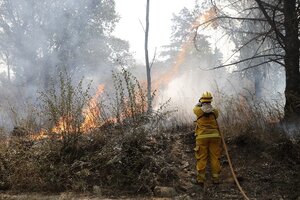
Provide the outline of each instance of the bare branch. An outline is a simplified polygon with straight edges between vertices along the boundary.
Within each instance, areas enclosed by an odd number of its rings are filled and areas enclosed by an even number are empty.
[[[253,56],[251,57],[254,57],[258,55],[258,52],[260,48],[261,48],[264,43],[265,39],[266,41],[267,35],[264,35],[264,36],[260,44],[257,48]],[[250,66],[253,60],[254,59],[252,59],[249,64],[248,66]]]
[[[279,4],[281,3],[281,0],[280,0],[278,4],[275,6],[266,2],[262,2],[262,4],[265,4],[263,5],[268,6],[264,8],[268,9],[267,8],[269,7],[271,10],[275,10],[276,12],[276,10],[282,12],[284,12],[283,8],[279,8]]]
[[[270,59],[267,61],[265,61],[255,65],[250,66],[246,68],[240,70],[236,70],[232,72],[240,72],[248,70],[253,68],[258,67],[265,64],[272,62],[274,62],[276,60],[282,60],[280,59]]]
[[[281,62],[278,60],[274,59],[270,59],[271,61],[277,63],[282,66],[285,67],[285,64]]]
[[[243,45],[233,52],[233,54],[224,62],[226,63],[227,62],[238,52],[249,44],[260,37],[261,37],[265,34],[262,35],[261,33],[260,35],[256,35],[258,36],[252,38],[245,43]],[[268,31],[266,35],[269,33],[271,32],[269,32]]]
[[[235,65],[241,63],[245,62],[249,60],[260,58],[265,57],[271,57],[276,56],[274,57],[279,57],[278,60],[279,60],[283,59],[283,55],[275,54],[268,54],[264,55],[258,55],[251,57],[240,60],[232,63],[218,66],[213,68],[207,69],[208,70],[213,70],[222,68]]]
[[[155,47],[155,49],[153,57],[150,65],[150,69],[152,69],[153,64],[156,59],[157,51],[157,47]]]
[[[214,9],[216,13],[223,13],[225,16],[224,12],[221,11],[224,10],[224,9],[235,5],[235,4],[240,2],[240,0],[237,0],[221,7],[220,9],[213,0],[211,0],[211,4],[212,4]]]
[[[280,32],[278,30],[275,23],[268,14],[261,0],[255,0],[257,3],[260,9],[264,15],[267,21],[274,31],[275,31],[276,35],[278,35],[279,38],[277,38],[283,41],[284,39],[284,35]]]
[[[144,26],[141,20],[139,18],[139,22],[144,32],[146,31]]]
[[[206,21],[196,26],[195,27],[196,30],[200,29],[198,28],[204,25],[209,24],[218,20],[223,19],[239,20],[246,21],[267,21],[266,19],[262,18],[251,18],[235,17],[227,16],[223,15],[225,16],[219,16]]]
[[[280,39],[278,34],[274,34],[276,35],[276,38],[278,42],[283,49],[285,48],[284,45]],[[273,12],[273,16],[272,20],[274,24],[276,24],[275,21],[276,9],[274,9]],[[281,2],[281,0],[279,0],[277,5],[275,6],[278,7]],[[279,30],[277,28],[276,26],[276,30]]]

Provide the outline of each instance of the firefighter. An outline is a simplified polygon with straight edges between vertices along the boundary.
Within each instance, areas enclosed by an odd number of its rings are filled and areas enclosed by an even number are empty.
[[[207,160],[209,159],[210,161],[212,180],[215,184],[219,183],[220,167],[221,143],[221,138],[217,121],[218,115],[218,110],[214,108],[211,104],[213,98],[211,92],[204,92],[201,97],[198,104],[195,106],[193,110],[197,118],[196,123],[196,127],[195,132],[196,140],[195,155],[196,159],[197,177],[197,184],[204,184],[206,178],[205,176]]]

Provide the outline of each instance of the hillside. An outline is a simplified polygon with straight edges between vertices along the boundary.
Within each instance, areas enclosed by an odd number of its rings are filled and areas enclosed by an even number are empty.
[[[77,188],[77,190],[68,188],[64,191],[45,191],[46,188],[34,186],[37,183],[31,182],[31,187],[25,188],[23,184],[28,184],[25,180],[19,179],[21,185],[11,185],[1,192],[1,199],[116,199],[209,199],[213,200],[222,199],[243,199],[234,183],[230,171],[227,160],[223,154],[222,159],[222,182],[218,185],[213,185],[209,179],[206,186],[203,188],[198,185],[193,184],[195,175],[195,163],[193,151],[194,141],[192,132],[186,131],[174,131],[158,135],[153,135],[140,140],[136,138],[129,138],[131,146],[126,147],[137,150],[134,154],[140,151],[144,153],[136,157],[134,162],[145,162],[139,165],[143,166],[140,172],[132,172],[132,175],[140,174],[138,178],[127,174],[114,180],[113,174],[105,174],[108,176],[112,176],[111,185],[101,186],[95,185],[100,183],[99,181],[90,177],[100,178],[100,174],[81,175],[82,180],[76,180],[75,185],[84,180],[86,185],[84,190]],[[239,135],[226,137],[230,154],[238,177],[243,188],[250,199],[300,199],[300,145],[299,141],[292,141],[282,136],[268,140],[264,140],[257,138],[253,132]],[[69,165],[75,170],[75,166],[81,159],[83,170],[92,172],[87,163],[83,163],[83,156]],[[117,165],[111,172],[115,170],[119,170],[124,173],[133,169],[134,165],[130,166],[127,164],[128,170],[119,169]],[[131,186],[125,187],[120,183],[126,179],[133,182]],[[93,160],[97,149],[89,151],[90,160]],[[31,181],[36,180],[31,177],[26,177]],[[144,143],[135,143],[138,141],[148,141]],[[79,179],[78,171],[75,173]],[[135,180],[139,184],[135,186]],[[120,181],[118,185],[115,181]],[[31,176],[37,176],[32,173]],[[114,159],[118,159],[115,155]],[[3,164],[3,156],[1,160]],[[6,179],[12,181],[11,178]],[[4,177],[3,170],[2,177]]]

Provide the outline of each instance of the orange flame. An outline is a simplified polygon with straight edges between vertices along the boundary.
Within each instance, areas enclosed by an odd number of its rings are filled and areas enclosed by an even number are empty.
[[[45,129],[43,129],[37,134],[31,134],[30,137],[32,140],[41,140],[48,137],[47,132]]]
[[[60,119],[57,123],[55,127],[52,128],[52,133],[70,132],[74,132],[76,129],[76,128],[72,126],[72,116],[63,116],[65,117],[60,117]]]
[[[79,131],[79,127],[84,132],[86,132],[91,129],[97,127],[98,123],[97,118],[100,114],[100,110],[97,104],[97,100],[99,97],[104,91],[104,84],[100,84],[102,85],[99,85],[95,95],[92,98],[89,102],[87,107],[83,109],[82,114],[84,117],[84,122],[78,127],[77,128]],[[52,134],[53,133],[59,134],[66,131],[68,132],[72,132],[76,131],[76,127],[73,127],[71,122],[72,120],[72,116],[69,116],[65,117],[61,117],[54,127],[51,130]],[[48,137],[47,130],[43,129],[37,134],[35,134],[30,137],[34,140],[38,140],[43,139]]]
[[[95,95],[90,101],[87,108],[85,108],[82,112],[83,116],[85,116],[85,119],[81,126],[80,125],[81,130],[85,132],[91,129],[96,127],[98,125],[97,116],[99,116],[100,112],[100,110],[97,104],[97,100],[102,93],[104,92],[104,88],[105,88],[104,84],[100,84],[102,85],[99,85]]]
[[[216,10],[217,8],[215,7],[213,7],[211,8],[204,12],[204,13],[201,17],[201,21],[203,22],[207,22],[211,20],[216,18],[217,16]],[[217,21],[218,20],[214,20],[210,22],[209,25],[210,25],[214,28],[216,28],[218,26]]]
[[[180,52],[176,55],[175,63],[168,72],[164,73],[161,77],[154,82],[154,88],[157,89],[162,86],[168,84],[178,73],[180,68],[184,62],[187,54],[192,46],[195,35],[194,34],[190,34],[186,41],[182,44]],[[97,91],[95,95],[88,104],[88,107],[83,109],[82,114],[84,117],[84,122],[80,126],[80,130],[86,132],[93,128],[95,128],[100,125],[98,122],[97,117],[100,113],[100,110],[97,104],[97,100],[104,91],[104,85],[102,84],[98,86]],[[212,19],[216,14],[214,8],[211,8],[199,16],[191,25],[188,32],[191,32],[199,27],[200,23]],[[61,118],[55,127],[51,128],[53,133],[61,133],[67,129],[71,132],[75,130],[75,127],[67,127],[72,117],[61,117]],[[119,120],[125,119],[131,112],[128,104],[126,102],[126,108],[124,113],[120,113]],[[40,133],[34,136],[34,139],[39,140],[47,137],[47,131],[43,129]],[[106,121],[102,125],[108,122],[113,122],[113,123],[117,122],[117,118],[110,118]]]
[[[165,73],[158,79],[156,80],[154,84],[154,88],[157,89],[162,86],[168,84],[178,73],[180,68],[184,62],[189,49],[193,47],[193,41],[195,37],[196,32],[195,34],[190,34],[186,41],[182,44],[180,52],[177,55],[175,60],[175,64]],[[201,23],[209,20],[215,17],[216,13],[214,8],[211,8],[205,12],[197,17],[197,18],[191,25],[189,29],[189,32],[193,32],[194,30],[198,28]]]

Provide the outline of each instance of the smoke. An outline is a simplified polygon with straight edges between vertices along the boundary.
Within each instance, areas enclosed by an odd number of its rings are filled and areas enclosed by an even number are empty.
[[[65,68],[76,82],[85,76],[85,82],[93,81],[93,88],[102,83],[112,85],[111,71],[121,66],[132,69],[133,73],[143,82],[146,76],[144,67],[134,66],[134,61],[130,55],[128,42],[112,36],[112,32],[119,18],[115,12],[115,3],[111,0],[96,1],[92,0],[79,1],[69,0],[64,1],[56,0],[43,1],[33,0],[5,0],[0,5],[1,9],[0,28],[0,53],[4,59],[7,54],[10,59],[5,61],[5,65],[10,65],[13,74],[10,84],[6,77],[2,77],[0,82],[2,90],[1,96],[6,98],[1,100],[1,113],[0,120],[11,128],[17,121],[7,122],[10,114],[9,108],[13,107],[15,113],[25,113],[23,102],[34,102],[38,91],[47,89],[51,79],[56,79],[57,72]],[[194,27],[200,22],[192,20],[198,20],[202,16],[192,16],[199,13],[203,13],[205,18],[208,13],[191,11],[185,9],[174,18],[185,24],[174,24],[178,33],[173,34],[173,42],[161,57],[167,54],[168,59],[156,61],[153,65],[153,84],[158,91],[156,97],[156,107],[170,99],[172,108],[178,111],[173,115],[181,121],[194,121],[194,115],[192,110],[203,92],[210,91],[214,94],[214,105],[220,108],[225,96],[256,96],[255,77],[242,72],[233,73],[229,68],[223,68],[216,70],[205,70],[219,65],[231,55],[232,49],[237,47],[227,40],[215,37],[222,35],[214,26],[207,32],[199,32],[195,42],[194,33]],[[284,70],[273,64],[264,75],[260,83],[261,92],[259,98],[271,103],[273,101],[283,101],[282,96],[284,88]],[[188,17],[182,21],[180,17]],[[248,67],[247,62],[243,67]],[[182,38],[177,37],[181,34]]]
[[[176,75],[172,77],[166,86],[161,88],[158,93],[158,104],[161,104],[170,98],[172,107],[178,111],[172,116],[179,120],[177,121],[191,123],[195,118],[193,111],[194,106],[197,104],[203,92],[207,91],[212,92],[214,99],[212,103],[215,107],[221,110],[221,113],[225,114],[224,105],[227,105],[233,98],[236,102],[242,98],[250,105],[263,104],[269,109],[275,108],[279,110],[279,112],[283,113],[283,106],[285,102],[284,95],[285,82],[284,69],[278,65],[274,64],[267,66],[261,66],[252,70],[238,72],[233,70],[234,66],[211,70],[206,70],[217,66],[228,59],[228,57],[223,55],[230,55],[228,47],[231,45],[220,46],[219,52],[217,53],[206,48],[206,51],[196,53],[191,57],[189,52],[185,55]],[[259,80],[254,76],[258,74],[260,78],[263,71],[263,77]],[[243,68],[248,66],[248,63],[244,63],[243,66],[238,66]],[[195,56],[200,54],[200,59]],[[209,46],[214,46],[211,42]],[[220,63],[216,60],[221,59]],[[201,54],[205,54],[202,58]],[[163,76],[164,72],[160,75]],[[175,66],[176,64],[170,65]],[[270,110],[265,111],[269,112]]]
[[[113,0],[103,0],[99,1],[91,0],[80,1],[68,0],[64,1],[56,0],[41,1],[37,0],[5,0],[0,3],[1,12],[0,16],[0,53],[6,73],[9,65],[11,77],[2,76],[0,81],[1,91],[1,102],[2,107],[1,118],[4,122],[8,117],[3,113],[10,113],[10,106],[6,103],[14,104],[15,112],[20,114],[25,112],[22,105],[25,102],[34,102],[38,95],[38,91],[43,91],[47,89],[52,80],[55,82],[59,71],[66,70],[76,83],[83,77],[85,82],[92,80],[95,88],[99,84],[105,82],[111,78],[111,70],[116,67],[115,59],[121,55],[125,61],[130,59],[128,50],[129,46],[127,42],[114,37],[111,34],[115,26],[119,19],[115,11],[115,4]],[[15,124],[15,122],[9,124]]]
[[[175,27],[173,35],[175,43],[179,41],[183,42],[178,53],[173,56],[173,62],[169,63],[170,71],[176,67],[176,73],[168,82],[167,86],[161,88],[159,95],[159,102],[163,102],[170,98],[173,106],[179,111],[174,116],[183,120],[180,121],[190,121],[194,120],[193,107],[197,104],[200,97],[203,92],[208,91],[212,92],[214,99],[213,103],[215,107],[220,108],[224,113],[223,104],[231,99],[244,99],[249,105],[264,104],[270,108],[274,106],[283,114],[283,106],[277,105],[284,105],[285,101],[284,97],[285,79],[284,68],[275,63],[259,64],[268,61],[268,57],[261,59],[250,59],[249,61],[213,70],[208,70],[221,65],[235,62],[255,55],[273,48],[272,42],[266,42],[262,45],[256,40],[252,41],[248,46],[241,48],[243,42],[248,40],[239,34],[239,29],[242,31],[247,28],[237,24],[235,36],[231,33],[236,27],[229,27],[228,30],[218,27],[218,24],[211,24],[211,26],[205,27],[205,30],[199,28],[197,32],[197,37],[194,37],[193,30],[188,29],[190,33],[184,33],[184,27],[192,26],[198,22],[192,21],[185,16],[190,16],[194,13],[200,13],[200,16],[193,16],[193,20],[201,19],[201,13],[205,16],[206,12],[196,11],[188,11],[183,9],[179,14],[175,15],[174,20]],[[164,73],[155,72],[156,76],[165,77]],[[256,25],[255,29],[260,29]],[[181,33],[182,38],[178,37]],[[248,68],[257,65],[257,67]],[[212,11],[209,7],[208,11]],[[170,47],[174,49],[174,45]],[[186,25],[187,21],[189,25]]]
[[[227,109],[229,109],[228,105],[231,101],[237,103],[242,100],[247,102],[251,106],[258,107],[262,106],[261,113],[265,113],[267,116],[271,115],[276,117],[280,116],[277,112],[281,112],[281,117],[283,113],[283,106],[285,101],[283,93],[284,89],[284,85],[276,81],[274,85],[274,78],[270,78],[263,81],[262,86],[262,92],[259,97],[255,96],[255,85],[252,80],[243,79],[240,74],[234,73],[215,71],[207,71],[195,70],[193,71],[188,71],[175,78],[163,89],[158,91],[158,100],[156,105],[160,105],[165,102],[170,98],[171,100],[171,108],[177,111],[172,114],[172,119],[176,118],[177,121],[181,123],[189,124],[195,120],[193,109],[198,102],[203,92],[208,91],[212,93],[213,97],[213,106],[219,109],[222,115],[226,115]],[[234,107],[239,105],[230,105]],[[267,112],[275,112],[272,114]]]
[[[1,8],[5,11],[2,15],[2,27],[1,40],[3,44],[0,50],[9,54],[11,58],[11,62],[16,75],[15,79],[22,83],[39,85],[38,83],[46,84],[45,76],[53,76],[55,69],[64,67],[68,69],[83,73],[85,75],[90,75],[100,71],[103,72],[109,71],[111,63],[110,58],[114,48],[108,45],[116,39],[110,36],[118,19],[114,10],[114,2],[109,0],[97,1],[92,0],[82,1],[61,1],[57,0],[45,1],[28,0],[30,1],[12,0],[2,2]]]

